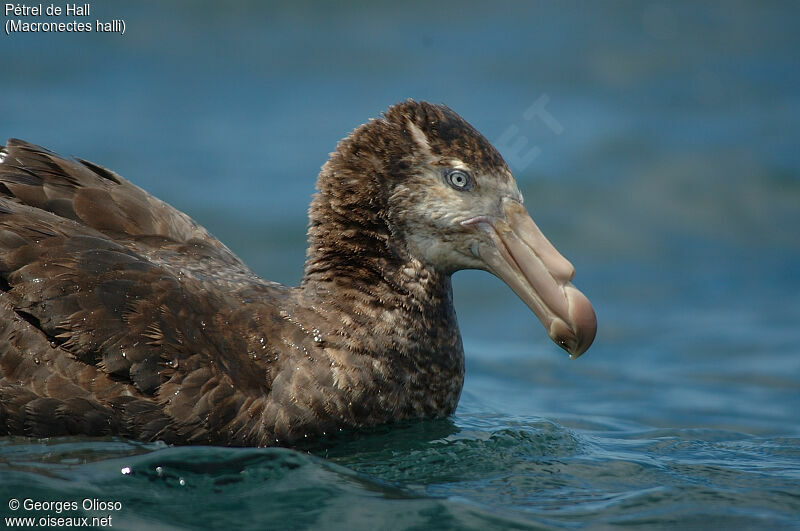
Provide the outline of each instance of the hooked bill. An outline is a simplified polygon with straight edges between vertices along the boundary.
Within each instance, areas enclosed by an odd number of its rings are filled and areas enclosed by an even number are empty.
[[[502,201],[502,216],[482,216],[464,221],[464,225],[476,224],[488,233],[493,244],[480,244],[476,251],[491,272],[502,280],[527,304],[540,320],[553,341],[570,353],[572,359],[577,358],[587,350],[594,340],[597,326],[595,313],[589,300],[571,284],[575,269],[551,244],[536,225],[520,202],[510,197],[504,197]]]

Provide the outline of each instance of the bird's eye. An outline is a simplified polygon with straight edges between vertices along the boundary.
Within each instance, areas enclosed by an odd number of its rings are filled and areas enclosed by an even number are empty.
[[[449,185],[454,188],[462,191],[472,189],[472,180],[468,173],[461,170],[448,170],[445,175],[446,180]]]

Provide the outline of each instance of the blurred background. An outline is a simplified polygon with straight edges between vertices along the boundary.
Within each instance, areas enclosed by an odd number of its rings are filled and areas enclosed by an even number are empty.
[[[0,136],[20,138],[104,165],[196,218],[265,278],[296,285],[303,269],[307,209],[319,169],[342,136],[396,102],[410,97],[449,105],[495,143],[515,173],[532,216],[552,242],[577,268],[575,284],[593,301],[600,325],[595,345],[578,361],[570,362],[549,340],[531,312],[499,281],[482,272],[460,272],[454,276],[455,298],[467,355],[467,380],[454,428],[494,431],[477,418],[515,419],[521,426],[542,418],[605,449],[592,458],[652,463],[663,437],[690,440],[712,454],[711,462],[732,474],[776,472],[771,487],[754,487],[755,494],[693,468],[692,456],[673,457],[688,467],[672,476],[627,487],[621,472],[619,490],[637,493],[658,485],[712,484],[710,501],[695,493],[698,515],[721,503],[721,515],[743,514],[757,524],[790,525],[799,513],[800,401],[800,39],[797,2],[406,2],[399,4],[360,2],[95,2],[89,20],[125,20],[126,34],[18,34],[0,36]],[[540,521],[542,497],[505,498],[499,493],[487,503]],[[561,516],[604,513],[609,523],[624,513],[616,497],[600,508],[577,505]],[[632,457],[600,434],[609,432],[641,435],[640,455]],[[580,494],[609,488],[573,471]],[[747,442],[733,453],[713,453],[717,440]],[[668,496],[659,510],[675,515],[675,499]],[[747,453],[753,444],[776,451]]]

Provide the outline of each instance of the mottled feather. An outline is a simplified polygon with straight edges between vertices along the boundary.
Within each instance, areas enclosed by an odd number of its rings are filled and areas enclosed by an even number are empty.
[[[182,444],[272,445],[293,443],[307,436],[401,419],[450,414],[455,409],[463,381],[463,351],[452,302],[449,272],[427,266],[414,256],[406,243],[404,214],[414,198],[398,192],[414,182],[414,165],[431,154],[444,160],[457,156],[475,167],[494,168],[501,179],[509,172],[493,147],[447,107],[408,101],[391,108],[384,117],[365,124],[342,142],[320,174],[310,213],[309,248],[302,285],[293,289],[260,279],[220,242],[187,216],[107,169],[82,159],[68,159],[21,140],[9,140],[0,155],[0,432],[41,437],[68,434],[109,435]],[[429,143],[422,151],[413,129],[421,130]]]

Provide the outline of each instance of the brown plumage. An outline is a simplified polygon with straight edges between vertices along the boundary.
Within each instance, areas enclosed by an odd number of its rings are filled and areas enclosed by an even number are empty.
[[[552,249],[524,211],[516,184],[499,154],[479,133],[447,107],[409,101],[396,105],[343,140],[322,169],[310,210],[309,247],[302,284],[293,289],[260,279],[226,247],[188,217],[112,172],[82,159],[70,160],[20,140],[10,140],[0,153],[0,434],[22,434],[40,437],[71,434],[112,435],[179,444],[283,445],[327,432],[410,418],[448,415],[455,409],[463,382],[465,360],[451,297],[450,274],[461,268],[485,268],[507,281],[540,317],[553,338],[573,354],[583,353],[594,337],[594,316],[588,303],[569,283],[572,267]]]

